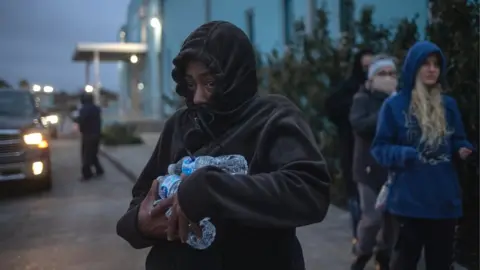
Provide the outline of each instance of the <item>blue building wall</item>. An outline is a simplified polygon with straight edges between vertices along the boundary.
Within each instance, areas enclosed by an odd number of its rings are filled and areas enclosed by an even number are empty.
[[[162,25],[160,33],[153,33],[153,29],[147,24],[147,41],[149,48],[144,70],[142,74],[145,88],[141,93],[143,97],[143,113],[147,116],[152,116],[162,111],[166,114],[171,113],[171,109],[162,100],[162,96],[174,97],[173,89],[175,85],[171,78],[172,61],[178,52],[184,39],[198,26],[210,20],[224,20],[232,22],[248,33],[248,29],[253,29],[252,41],[261,52],[269,52],[273,49],[282,50],[285,46],[288,36],[293,30],[293,22],[303,18],[307,15],[308,0],[162,0],[132,0],[129,6],[126,25],[127,41],[132,42],[141,42],[141,23],[138,15],[140,7],[144,3],[147,18],[158,15]],[[353,2],[355,7],[354,16],[358,20],[362,6],[371,5],[375,6],[374,22],[386,25],[394,25],[400,19],[406,17],[410,18],[419,13],[418,25],[423,30],[427,19],[428,0],[358,0]],[[340,27],[340,0],[315,0],[317,7],[325,6],[329,13],[330,25],[330,32],[333,38],[339,38],[341,34]],[[253,16],[248,20],[247,11],[252,12]],[[208,2],[210,7],[208,11]]]

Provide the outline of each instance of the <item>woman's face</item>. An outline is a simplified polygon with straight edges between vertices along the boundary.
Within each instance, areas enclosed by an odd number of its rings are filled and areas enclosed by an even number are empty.
[[[437,56],[433,55],[430,55],[426,60],[420,68],[417,75],[420,80],[424,85],[428,86],[432,86],[436,84],[437,84],[440,73],[440,64]]]
[[[385,92],[387,93],[391,93],[395,91],[397,86],[397,73],[395,68],[393,67],[387,66],[378,70],[375,74],[371,79],[370,82],[370,86],[366,86],[373,89],[372,90]]]
[[[202,104],[208,102],[214,90],[215,86],[215,82],[214,78],[210,73],[210,72],[204,64],[196,61],[191,61],[188,65],[186,69],[186,76],[185,78],[187,86],[190,91],[194,92],[193,99],[193,104]]]

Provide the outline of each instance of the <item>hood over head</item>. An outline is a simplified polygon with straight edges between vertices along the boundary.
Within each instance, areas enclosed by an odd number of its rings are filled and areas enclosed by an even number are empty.
[[[187,88],[185,80],[185,71],[187,66],[190,61],[199,61],[205,64],[212,74],[216,79],[215,86],[210,102],[201,106],[213,113],[225,114],[236,110],[257,94],[256,58],[254,49],[247,35],[238,27],[228,22],[222,21],[213,21],[202,25],[191,33],[184,42],[178,54],[173,61],[174,67],[172,73],[172,77],[177,84],[176,91],[179,95],[185,98],[188,107],[197,107],[192,104],[193,96],[193,92]]]
[[[417,73],[422,64],[423,64],[430,55],[434,54],[438,55],[440,62],[440,75],[439,79],[442,83],[444,81],[446,68],[446,60],[440,48],[435,44],[431,42],[427,41],[422,41],[414,44],[409,50],[405,59],[402,69],[402,75],[401,79],[402,83],[402,89],[401,91],[410,93],[414,87]]]
[[[368,55],[373,55],[373,51],[369,49],[362,49],[357,52],[354,56],[352,69],[350,78],[361,82],[362,84],[367,78],[367,71],[365,71],[362,65],[361,61],[363,56]]]
[[[82,94],[81,98],[80,99],[82,105],[91,104],[93,104],[93,95],[91,94]]]

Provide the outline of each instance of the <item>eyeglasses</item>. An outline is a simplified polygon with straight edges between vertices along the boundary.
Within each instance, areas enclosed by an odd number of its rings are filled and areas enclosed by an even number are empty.
[[[376,74],[377,76],[386,77],[384,76],[396,77],[397,75],[398,74],[394,71],[381,71]]]

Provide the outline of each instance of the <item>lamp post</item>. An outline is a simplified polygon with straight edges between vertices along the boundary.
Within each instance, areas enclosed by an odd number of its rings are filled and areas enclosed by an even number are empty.
[[[86,85],[84,89],[86,91],[84,92],[91,93],[94,91],[94,87],[91,85]]]
[[[35,83],[32,87],[32,91],[35,92],[39,92],[43,89],[42,88],[40,85],[36,84]]]

